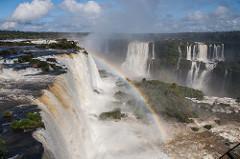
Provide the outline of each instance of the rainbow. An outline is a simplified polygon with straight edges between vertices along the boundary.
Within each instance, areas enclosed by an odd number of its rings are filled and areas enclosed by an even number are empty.
[[[144,102],[145,107],[151,112],[153,119],[153,120],[157,126],[157,127],[160,132],[161,136],[163,140],[163,141],[168,139],[168,135],[166,134],[166,130],[165,128],[162,120],[152,105],[148,100],[147,96],[142,90],[137,87],[136,86],[134,83],[129,80],[127,80],[127,77],[121,69],[120,69],[114,64],[106,60],[102,57],[95,53],[96,54],[92,54],[94,58],[102,64],[103,64],[109,68],[111,68],[114,73],[118,75],[127,82],[130,86],[136,93]]]

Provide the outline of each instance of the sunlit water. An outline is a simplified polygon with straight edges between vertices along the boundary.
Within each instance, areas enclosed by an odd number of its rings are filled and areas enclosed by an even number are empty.
[[[40,130],[33,135],[41,142],[42,142],[46,150],[45,155],[52,158],[63,159],[157,159],[168,158],[161,150],[160,145],[163,140],[160,132],[158,128],[151,118],[151,113],[146,110],[144,100],[128,85],[128,83],[115,74],[109,74],[106,78],[101,79],[94,61],[91,55],[79,54],[59,56],[56,58],[68,68],[68,73],[58,77],[55,83],[49,89],[45,91],[43,96],[36,101],[42,110],[41,114],[46,128],[45,130]],[[128,116],[118,121],[112,120],[101,120],[97,117],[103,112],[110,111],[116,108],[120,108]],[[119,90],[129,94],[129,99],[135,103],[130,105],[124,99],[120,100],[115,98],[114,95]],[[117,83],[123,84],[117,86]]]

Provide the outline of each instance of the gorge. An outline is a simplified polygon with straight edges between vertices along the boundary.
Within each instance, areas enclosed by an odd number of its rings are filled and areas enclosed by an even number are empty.
[[[6,142],[7,151],[0,150],[6,158],[16,158],[79,159],[117,159],[176,158],[180,157],[189,158],[214,158],[219,157],[238,142],[240,133],[239,126],[239,103],[236,98],[239,94],[232,91],[232,87],[238,88],[236,81],[239,74],[235,72],[238,68],[232,67],[232,62],[226,52],[229,46],[218,42],[195,42],[180,40],[165,40],[161,41],[145,39],[132,39],[103,48],[107,52],[100,52],[101,49],[90,45],[87,37],[72,40],[62,39],[36,39],[13,41],[0,41],[1,71],[0,77],[1,83],[0,103],[2,111],[1,118],[1,139]],[[227,84],[222,86],[225,90],[218,98],[210,86],[216,77],[221,77],[224,81],[217,81]],[[15,146],[18,142],[22,146]],[[228,97],[224,97],[227,93]]]

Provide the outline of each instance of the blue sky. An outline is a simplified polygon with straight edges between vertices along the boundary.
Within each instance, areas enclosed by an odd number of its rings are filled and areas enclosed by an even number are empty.
[[[8,0],[0,0],[0,29],[5,30],[43,31],[72,31],[79,32],[83,31],[104,32],[181,32],[204,31],[219,31],[240,30],[240,0],[89,0]]]

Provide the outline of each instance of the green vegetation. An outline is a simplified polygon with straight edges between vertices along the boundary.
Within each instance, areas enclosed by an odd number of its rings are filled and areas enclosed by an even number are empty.
[[[240,71],[240,62],[219,62],[214,70],[214,72],[220,74],[224,74],[225,72],[225,70],[227,70],[231,72],[235,72],[239,73]]]
[[[155,85],[159,87],[163,87],[165,91],[164,92],[165,95],[175,95],[181,97],[186,97],[195,98],[201,100],[202,100],[204,95],[202,91],[194,89],[188,87],[180,86],[175,83],[170,84],[168,83],[163,82],[155,80],[151,81],[147,81],[147,84]]]
[[[80,37],[81,36],[85,36],[89,34],[87,33],[67,33],[61,32],[63,33],[57,32],[31,32],[15,31],[0,31],[0,38],[1,40],[10,39],[22,39],[20,38],[25,39],[32,39],[47,38],[52,39],[59,38],[65,36],[69,36],[71,37],[73,35]]]
[[[104,112],[99,115],[99,118],[102,120],[113,119],[117,120],[121,120],[121,118],[123,118],[127,115],[123,113],[121,113],[121,109],[117,109],[119,108],[115,109],[112,111],[108,112]]]
[[[27,41],[15,42],[8,42],[0,41],[0,46],[33,46],[36,44],[33,44]]]
[[[51,69],[56,70],[60,70],[61,68],[62,67],[55,65],[57,64],[48,63],[48,61],[51,62],[56,62],[56,59],[52,58],[48,58],[47,61],[42,61],[38,59],[34,59],[32,54],[27,54],[29,55],[26,55],[18,57],[18,61],[16,62],[21,63],[26,63],[26,62],[30,64],[31,66],[31,67],[35,68],[39,68],[44,72],[49,72]]]
[[[188,97],[201,99],[203,98],[203,94],[201,91],[181,86],[179,86],[175,83],[171,84],[155,80],[149,81],[144,80],[146,81],[138,82],[134,82],[135,85],[145,94],[146,98],[154,110],[160,115],[167,118],[167,117],[174,118],[181,122],[190,122],[190,118],[197,117],[191,105],[191,102],[184,97]]]
[[[46,38],[55,38],[60,36],[59,33],[42,32],[30,32],[14,31],[0,31],[0,39],[4,40],[7,39],[17,39],[21,38],[25,39],[29,39]]]
[[[159,41],[158,43],[158,47],[156,48],[161,54],[160,53],[161,65],[164,67],[175,67],[177,64],[178,59],[179,55],[178,46],[179,46],[179,42],[177,41]]]
[[[40,68],[43,72],[47,72],[50,71],[50,63],[49,65],[46,61],[42,61],[37,59],[32,59],[30,62],[31,66],[35,68]]]
[[[69,41],[66,39],[59,39],[58,38],[57,43],[43,44],[42,44],[38,47],[42,48],[51,49],[73,49],[78,50],[82,49],[77,45],[77,42],[73,41]]]
[[[44,125],[41,119],[41,117],[39,113],[35,112],[31,112],[26,115],[26,118],[20,120],[16,120],[11,123],[11,125],[10,125],[13,130],[16,131],[33,130],[38,129],[36,128],[44,127]]]
[[[202,100],[204,96],[203,92],[199,90],[194,89],[187,87],[181,86],[177,86],[177,88],[173,90],[175,91],[182,95],[182,96],[186,97],[195,98],[199,100]]]

